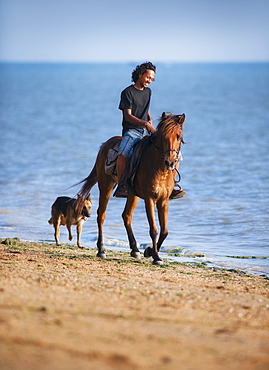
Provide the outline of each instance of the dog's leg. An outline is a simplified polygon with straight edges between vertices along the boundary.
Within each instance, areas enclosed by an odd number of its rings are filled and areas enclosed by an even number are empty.
[[[77,246],[80,248],[84,248],[81,245],[80,239],[81,237],[82,231],[84,220],[80,220],[77,224]]]
[[[73,237],[71,231],[71,224],[68,220],[66,224],[66,225],[69,235],[69,240],[72,241]]]
[[[55,223],[54,221],[55,234],[54,234],[57,247],[58,246],[60,246],[60,230],[61,218],[59,217],[56,221]]]

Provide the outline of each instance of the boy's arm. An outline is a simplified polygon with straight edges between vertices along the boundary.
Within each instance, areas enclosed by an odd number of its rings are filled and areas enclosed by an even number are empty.
[[[148,121],[152,126],[153,123],[152,118],[150,114],[150,112],[148,109]]]
[[[144,121],[144,120],[138,118],[131,114],[131,109],[124,109],[123,111],[125,120],[131,123],[131,124],[138,125],[146,127],[146,128],[149,132],[154,133],[155,131],[154,127],[152,125],[152,119],[149,112],[148,113],[148,121]]]

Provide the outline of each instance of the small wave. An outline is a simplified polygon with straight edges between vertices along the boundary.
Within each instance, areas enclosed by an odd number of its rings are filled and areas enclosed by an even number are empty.
[[[104,237],[104,244],[107,246],[120,247],[124,247],[129,249],[129,243],[125,241],[123,241],[113,238]]]
[[[197,257],[201,258],[202,257],[206,257],[205,253],[196,251],[189,250],[188,248],[180,247],[164,247],[160,250],[162,250],[162,252],[166,253],[170,256],[179,257],[197,258]]]
[[[7,209],[0,209],[0,214],[8,214],[17,213],[15,211],[11,211]]]

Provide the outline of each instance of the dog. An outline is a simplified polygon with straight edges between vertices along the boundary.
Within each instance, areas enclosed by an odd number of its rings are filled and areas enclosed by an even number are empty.
[[[69,240],[71,241],[73,238],[71,231],[71,225],[77,225],[77,245],[79,248],[83,248],[81,245],[80,239],[82,232],[83,224],[86,219],[90,217],[90,213],[92,202],[89,195],[85,200],[79,194],[77,199],[64,196],[57,198],[53,204],[51,208],[51,217],[48,221],[49,224],[54,225],[55,232],[54,236],[55,236],[56,245],[59,246],[60,244],[60,225],[66,226],[69,233]],[[81,213],[77,211],[78,207],[77,208],[78,201],[80,204]]]

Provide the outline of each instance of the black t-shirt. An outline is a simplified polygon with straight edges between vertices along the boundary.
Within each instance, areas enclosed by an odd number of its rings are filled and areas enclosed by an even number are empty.
[[[147,87],[142,90],[139,90],[134,87],[134,85],[130,85],[130,86],[124,89],[121,94],[121,99],[119,105],[119,109],[123,111],[123,109],[131,109],[131,114],[138,118],[148,122],[148,112],[150,103],[151,93],[151,89]],[[131,128],[133,129],[144,128],[144,126],[134,125],[126,121],[123,113],[123,119],[122,123],[123,129],[123,135],[125,131]]]

